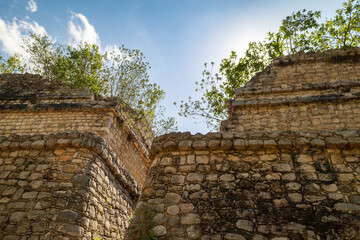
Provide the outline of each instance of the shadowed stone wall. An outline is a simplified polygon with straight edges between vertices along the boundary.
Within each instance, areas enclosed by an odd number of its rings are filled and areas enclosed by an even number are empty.
[[[243,240],[282,239],[359,239],[360,227],[360,165],[360,110],[359,105],[360,93],[360,50],[356,48],[347,50],[334,50],[322,53],[300,54],[276,59],[274,63],[237,91],[235,99],[228,101],[229,119],[222,123],[221,132],[205,134],[174,133],[158,137],[154,140],[151,157],[153,161],[137,207],[150,209],[156,213],[152,220],[155,224],[154,231],[159,239]]]

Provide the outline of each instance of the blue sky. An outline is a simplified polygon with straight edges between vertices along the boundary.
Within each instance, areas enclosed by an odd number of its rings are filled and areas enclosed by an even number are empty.
[[[206,0],[130,0],[126,1],[118,0],[58,0],[0,0],[0,55],[6,55],[16,52],[21,52],[21,39],[26,37],[30,31],[49,35],[59,43],[65,44],[82,40],[99,44],[103,50],[123,45],[128,48],[141,50],[152,67],[149,73],[151,81],[159,84],[166,92],[164,103],[167,110],[167,115],[176,117],[180,131],[190,131],[194,134],[198,132],[207,133],[206,125],[200,121],[197,125],[191,120],[179,117],[176,108],[173,104],[174,101],[186,100],[188,96],[197,97],[195,90],[195,81],[201,80],[204,63],[213,61],[218,64],[223,58],[228,57],[232,50],[242,54],[245,50],[249,41],[262,41],[268,31],[276,31],[284,18],[292,13],[302,9],[322,11],[324,17],[331,17],[340,6],[343,1],[337,0]]]

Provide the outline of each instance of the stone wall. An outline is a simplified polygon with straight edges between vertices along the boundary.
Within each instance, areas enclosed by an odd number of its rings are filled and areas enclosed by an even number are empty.
[[[360,131],[360,50],[356,48],[345,50],[333,50],[322,53],[302,53],[276,59],[273,64],[257,75],[243,87],[237,90],[235,98],[228,101],[229,118],[221,123],[221,132],[205,134],[174,133],[156,138],[153,143],[151,157],[153,161],[146,179],[138,207],[152,210],[155,214],[151,219],[155,225],[153,229],[159,239],[243,240],[248,239],[254,240],[271,239],[275,240],[300,239],[359,239],[360,227]]]
[[[0,135],[7,136],[11,134],[43,134],[75,131],[96,133],[98,135],[105,138],[117,153],[126,167],[141,186],[145,178],[146,172],[149,166],[149,161],[147,155],[150,142],[144,137],[137,132],[132,131],[124,122],[121,112],[117,107],[117,102],[98,100],[94,100],[94,97],[87,89],[71,88],[59,82],[46,80],[37,75],[21,74],[4,74],[0,76]]]
[[[136,203],[140,197],[137,207],[152,210],[155,215],[150,219],[154,224],[154,233],[160,239],[240,240],[245,239],[360,239],[360,165],[360,108],[360,73],[359,48],[344,50],[334,50],[321,53],[299,54],[280,58],[236,92],[235,98],[228,101],[229,119],[222,122],[221,131],[207,134],[173,133],[156,138],[149,153],[150,140],[144,132],[135,132],[115,102],[96,98],[86,89],[74,89],[55,81],[50,82],[35,75],[0,75],[0,239],[19,240],[123,239]]]
[[[238,93],[246,91],[249,88],[261,88],[265,90],[272,86],[276,86],[278,89],[282,89],[284,85],[299,86],[305,84],[334,83],[340,80],[352,80],[360,78],[360,48],[349,48],[342,50],[338,49],[334,50],[329,50],[324,52],[304,53],[298,53],[294,55],[283,56],[275,59],[273,64],[269,65],[265,70],[259,73],[250,81],[245,84],[244,88],[238,89]]]
[[[222,122],[221,130],[234,132],[247,131],[301,131],[305,129],[309,131],[320,131],[326,129],[340,130],[345,129],[359,129],[360,109],[359,105],[360,85],[360,52],[358,48],[346,50],[332,50],[321,53],[304,53],[278,58],[262,72],[236,91],[235,99],[227,101],[227,106],[229,110],[229,119]]]
[[[276,131],[280,132],[289,130],[292,131],[298,131],[304,129],[308,131],[319,131],[326,130],[330,128],[334,130],[353,129],[360,129],[360,122],[357,120],[360,119],[360,100],[357,99],[352,101],[331,103],[327,102],[323,103],[319,102],[314,102],[306,104],[263,106],[255,105],[240,109],[237,109],[236,113],[232,114],[232,120],[225,124],[223,121],[223,129],[226,125],[227,130],[232,132],[251,131],[261,132]]]
[[[344,131],[342,132],[324,132],[316,134],[306,132],[281,134],[277,135],[256,134],[211,133],[206,135],[172,134],[156,140],[154,144],[154,160],[143,190],[141,201],[138,206],[149,208],[157,213],[153,219],[155,226],[154,230],[160,239],[356,239],[360,230],[360,165],[360,140],[359,131]]]
[[[123,114],[115,102],[95,98],[88,90],[69,87],[57,81],[49,81],[36,75],[6,74],[0,76],[0,239],[8,240],[41,239],[51,240],[90,239],[123,239],[147,172],[149,165],[148,153],[149,141],[141,132],[134,132],[123,117]]]
[[[146,172],[149,166],[149,162],[147,158],[132,135],[125,129],[123,124],[119,123],[113,110],[109,109],[65,109],[54,111],[45,110],[29,111],[6,111],[0,112],[0,135],[8,136],[12,134],[24,134],[28,135],[35,134],[46,134],[64,132],[86,132],[95,133],[99,136],[104,137],[112,147],[128,170],[140,185],[145,180]]]
[[[118,239],[123,237],[130,215],[140,191],[135,181],[121,164],[111,148],[103,139],[92,134],[71,133],[71,134],[62,133],[51,135],[13,136],[0,138],[0,228],[0,239],[90,239],[99,237],[103,239]]]

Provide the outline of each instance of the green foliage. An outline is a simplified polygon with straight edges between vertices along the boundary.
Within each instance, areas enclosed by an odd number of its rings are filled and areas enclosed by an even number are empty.
[[[288,54],[294,54],[300,51],[307,49],[310,43],[309,33],[320,26],[317,21],[321,16],[321,11],[307,11],[304,9],[292,14],[291,16],[287,16],[282,22],[278,34],[281,39],[286,42],[286,47],[283,48],[283,50],[279,56],[283,55],[286,49]],[[273,57],[277,57],[276,55]]]
[[[217,130],[221,120],[224,120],[227,116],[225,105],[226,100],[234,97],[235,91],[252,77],[256,74],[255,73],[264,69],[266,65],[270,63],[270,59],[267,54],[269,52],[268,45],[263,42],[250,42],[244,57],[238,59],[237,54],[233,51],[228,59],[223,59],[220,66],[220,73],[213,73],[214,62],[211,63],[211,68],[209,69],[207,64],[205,64],[205,69],[203,72],[203,78],[200,82],[196,82],[196,90],[202,93],[200,100],[193,100],[190,96],[187,102],[181,100],[180,107],[179,116],[190,117],[195,119],[200,118],[204,119],[207,125],[210,130]],[[221,76],[221,75],[226,76],[225,82]]]
[[[32,72],[39,74],[48,79],[53,80],[55,77],[53,70],[56,64],[58,59],[61,55],[61,47],[57,45],[47,36],[40,36],[36,34],[31,34],[29,38],[24,40],[24,46],[25,51],[29,54],[29,58],[21,60],[24,62],[29,62],[27,71]]]
[[[132,129],[143,133],[150,132],[147,137],[171,131],[177,130],[176,124],[174,118],[166,118],[164,115],[164,109],[160,103],[165,95],[164,91],[156,84],[150,83],[149,77],[147,73],[150,67],[141,51],[128,49],[123,46],[115,50],[101,54],[99,47],[93,44],[81,43],[76,46],[65,46],[54,43],[49,37],[32,34],[30,38],[26,40],[24,48],[30,56],[28,71],[37,73],[51,80],[58,79],[74,87],[86,87],[97,96],[109,97],[118,102],[126,117],[128,124],[132,124]]]
[[[132,220],[128,230],[128,239],[131,240],[155,240],[156,238],[154,235],[153,231],[151,230],[154,225],[152,221],[152,219],[155,214],[155,213],[149,210],[145,209],[137,209]]]
[[[196,90],[202,93],[201,99],[193,101],[190,95],[187,102],[183,101],[182,100],[179,107],[184,110],[178,113],[180,116],[197,118],[198,117],[205,119],[208,126],[212,126],[212,125],[217,123],[218,119],[212,115],[221,115],[220,118],[223,117],[221,109],[217,113],[217,106],[219,106],[218,102],[223,100],[225,98],[222,92],[217,91],[218,88],[219,78],[218,74],[213,75],[211,70],[212,70],[214,63],[211,63],[211,69],[208,69],[207,63],[205,65],[205,69],[202,74],[203,74],[203,78],[200,82],[196,82]],[[175,105],[178,103],[174,103]]]
[[[343,3],[342,8],[337,10],[335,16],[326,20],[323,24],[318,22],[321,16],[321,11],[308,11],[304,9],[286,17],[276,33],[270,32],[264,41],[260,42],[250,42],[242,58],[232,51],[229,58],[222,59],[218,73],[213,74],[214,63],[211,63],[211,70],[206,63],[201,82],[196,82],[196,91],[201,92],[202,96],[197,101],[189,97],[187,101],[182,101],[179,105],[179,115],[181,116],[204,120],[207,124],[208,128],[212,130],[218,129],[220,122],[227,118],[227,111],[225,106],[226,100],[234,98],[236,90],[252,78],[257,72],[261,71],[277,57],[289,54],[294,54],[300,51],[322,51],[334,48],[343,48],[360,46],[360,0],[349,0]]]
[[[360,0],[349,0],[343,3],[341,9],[336,10],[336,15],[332,18],[321,24],[319,28],[310,35],[312,42],[313,50],[320,50],[335,49],[351,47],[356,47],[360,45]]]
[[[53,68],[51,69],[52,73],[56,79],[60,79],[74,87],[86,87],[97,96],[105,92],[104,83],[103,79],[101,77],[101,72],[103,64],[102,61],[102,56],[99,52],[99,47],[95,45],[91,45],[86,43],[82,43],[76,47],[67,46],[67,49],[58,56]]]
[[[121,100],[119,103],[124,109],[128,106],[135,111],[128,111],[128,114],[139,123],[145,125],[150,123],[157,135],[171,131],[176,130],[174,118],[166,118],[164,115],[164,108],[160,105],[160,101],[164,98],[165,92],[156,84],[151,83],[149,79],[148,71],[150,67],[148,62],[146,62],[142,52],[135,50],[128,49],[122,46],[119,49],[109,52],[104,55],[104,65],[101,74],[101,78],[105,82],[105,86],[108,96]]]
[[[5,73],[23,73],[26,66],[22,64],[18,55],[16,54],[12,56],[11,55],[8,59],[4,59],[1,55],[0,58],[0,73],[4,74]]]

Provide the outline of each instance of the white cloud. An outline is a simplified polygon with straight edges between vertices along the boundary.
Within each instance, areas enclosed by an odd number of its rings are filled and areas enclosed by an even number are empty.
[[[23,45],[23,40],[29,37],[29,32],[37,34],[42,36],[47,34],[45,28],[41,26],[35,21],[31,22],[17,20],[15,17],[12,22],[6,22],[0,18],[0,41],[2,49],[7,54],[11,55],[15,53],[26,54],[24,50],[21,46]]]
[[[133,58],[129,56],[130,55],[125,52],[120,50],[122,49],[117,45],[107,45],[104,50],[104,54],[106,52],[111,55],[108,56],[118,56],[120,61],[125,61],[123,60],[131,61]]]
[[[72,41],[75,41],[75,43],[86,42],[90,44],[95,44],[99,46],[100,46],[100,40],[98,35],[95,30],[95,29],[89,22],[87,18],[83,15],[79,13],[73,13],[68,25],[69,27],[69,33]]]
[[[28,5],[26,8],[26,10],[33,12],[36,12],[38,8],[37,9],[37,4],[35,0],[29,0]]]
[[[121,55],[122,54],[120,50],[118,45],[107,45],[104,50],[104,52],[113,52],[117,55]]]

